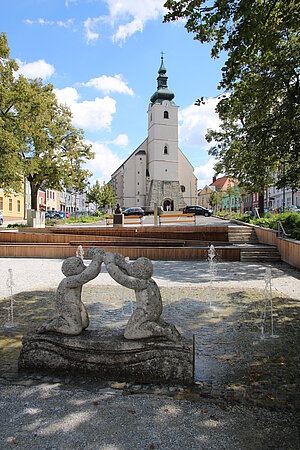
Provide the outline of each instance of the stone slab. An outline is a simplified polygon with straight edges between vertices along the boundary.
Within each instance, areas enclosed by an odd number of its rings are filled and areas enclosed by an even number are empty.
[[[39,372],[45,374],[66,374],[78,376],[91,376],[100,380],[132,381],[140,383],[163,383],[170,384],[177,383],[187,385],[194,383],[194,351],[193,340],[182,338],[177,342],[172,342],[161,339],[147,339],[136,341],[126,340],[123,336],[123,330],[109,330],[105,331],[85,330],[80,336],[68,336],[50,332],[44,334],[30,333],[23,337],[23,344],[19,359],[19,371]]]

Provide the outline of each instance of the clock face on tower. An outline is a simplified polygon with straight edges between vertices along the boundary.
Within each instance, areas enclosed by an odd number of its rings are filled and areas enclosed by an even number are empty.
[[[169,107],[169,102],[167,101],[163,101],[162,105],[167,108]]]

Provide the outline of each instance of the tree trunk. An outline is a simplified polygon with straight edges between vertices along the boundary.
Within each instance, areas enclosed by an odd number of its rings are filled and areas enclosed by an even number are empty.
[[[38,192],[39,186],[37,186],[32,182],[30,182],[31,192],[31,209],[38,210]]]
[[[264,191],[261,193],[259,193],[259,213],[261,217],[264,215]]]

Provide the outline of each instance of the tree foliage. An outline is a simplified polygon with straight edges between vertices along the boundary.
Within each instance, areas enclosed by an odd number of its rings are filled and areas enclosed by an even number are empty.
[[[115,202],[115,194],[113,190],[111,185],[104,182],[102,186],[100,184],[98,180],[96,180],[95,184],[90,188],[89,195],[89,202],[95,203],[96,205],[97,210],[101,207],[109,206],[110,208]]]
[[[195,34],[193,38],[202,42],[213,42],[211,56],[218,57],[224,50],[227,55],[219,88],[223,88],[229,93],[222,98],[217,107],[217,111],[221,120],[221,127],[219,131],[209,131],[207,139],[216,142],[210,153],[220,160],[216,169],[238,179],[241,185],[262,195],[265,187],[275,182],[277,187],[290,186],[295,189],[299,187],[300,179],[299,121],[300,117],[299,102],[299,82],[300,48],[299,38],[300,6],[296,0],[210,0],[168,0],[165,5],[170,11],[165,17],[165,21],[176,20],[180,18],[186,19],[186,29]],[[198,105],[202,103],[203,98],[198,101]]]
[[[16,77],[15,72],[18,68],[14,60],[9,58],[9,50],[5,34],[1,33],[0,40],[1,71],[0,76],[0,104],[1,108],[0,129],[0,142],[1,156],[4,155],[4,160],[1,160],[0,184],[7,189],[20,190],[21,176],[25,176],[30,181],[31,191],[31,207],[37,209],[37,191],[42,186],[58,189],[71,186],[81,190],[86,182],[89,172],[84,169],[85,162],[94,156],[89,146],[83,143],[83,130],[77,130],[72,124],[72,117],[70,109],[58,103],[51,84],[44,85],[41,80],[28,80],[22,76]]]

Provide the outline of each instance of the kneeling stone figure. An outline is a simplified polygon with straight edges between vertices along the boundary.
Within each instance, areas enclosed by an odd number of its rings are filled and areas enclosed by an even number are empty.
[[[106,252],[103,258],[105,264],[108,272],[115,281],[128,288],[135,290],[136,300],[136,308],[129,320],[124,332],[124,338],[133,340],[145,338],[162,337],[176,342],[181,336],[174,325],[165,323],[161,318],[162,308],[162,301],[159,288],[156,283],[151,277],[153,273],[153,264],[148,258],[140,257],[135,262],[128,263],[122,255]]]
[[[82,285],[93,279],[100,273],[103,260],[104,252],[98,248],[96,252],[92,249],[88,249],[87,256],[92,258],[92,262],[86,267],[80,257],[70,257],[65,260],[62,265],[62,271],[66,278],[61,281],[57,289],[55,297],[57,316],[45,322],[36,332],[41,333],[52,331],[68,335],[79,335],[82,331],[88,327],[89,323],[88,315],[85,307],[81,300]]]

